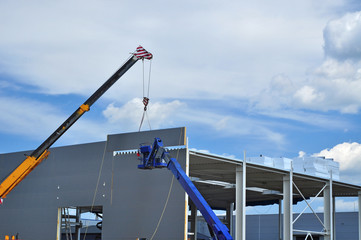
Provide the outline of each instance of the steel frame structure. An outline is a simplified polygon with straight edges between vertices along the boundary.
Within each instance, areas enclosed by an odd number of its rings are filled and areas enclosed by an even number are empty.
[[[196,184],[202,194],[202,186],[207,182],[215,189],[219,189],[219,195],[228,196],[228,200],[224,199],[225,204],[224,209],[229,209],[229,205],[234,203],[235,207],[235,221],[234,226],[230,226],[230,229],[235,228],[235,234],[234,238],[237,240],[246,240],[246,234],[245,207],[250,205],[252,206],[262,204],[262,198],[266,205],[275,203],[279,204],[279,229],[280,233],[279,239],[288,240],[292,240],[295,232],[304,233],[308,236],[322,235],[325,240],[335,240],[335,221],[334,217],[335,211],[335,197],[344,196],[359,196],[359,206],[361,206],[361,187],[337,181],[333,181],[331,172],[329,179],[293,172],[292,167],[288,170],[274,168],[266,166],[248,162],[245,155],[243,161],[220,156],[190,151],[190,176],[195,179]],[[323,228],[319,231],[307,229],[294,229],[294,225],[308,208],[311,210]],[[319,197],[324,197],[324,217],[321,219],[311,205]],[[222,208],[221,204],[216,199],[216,193],[212,193],[208,198],[206,193],[205,197],[210,203],[213,208]],[[293,204],[299,201],[303,201],[307,204],[300,214],[294,215],[293,208]],[[359,211],[359,231],[360,233],[359,240],[361,240],[361,215]],[[234,200],[230,201],[232,192],[228,190],[234,186]],[[204,191],[211,188],[203,186]],[[228,216],[225,218],[229,219],[232,217]],[[215,181],[222,181],[222,184]],[[220,176],[216,176],[218,171]],[[227,210],[227,215],[231,213]],[[255,198],[259,197],[260,201]],[[199,165],[197,162],[199,157]],[[269,199],[266,195],[270,195]]]

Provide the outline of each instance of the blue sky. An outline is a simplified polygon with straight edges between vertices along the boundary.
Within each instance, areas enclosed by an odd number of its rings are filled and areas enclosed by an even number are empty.
[[[4,1],[0,2],[0,114],[0,153],[34,149],[47,137],[117,69],[140,44],[153,53],[148,117],[152,129],[186,126],[191,148],[242,158],[244,149],[251,156],[265,155],[273,157],[297,157],[300,152],[311,155],[320,154],[333,158],[340,163],[341,179],[350,182],[360,184],[361,158],[360,110],[361,104],[361,4],[357,1],[338,0],[322,1],[306,0],[297,2],[284,0],[243,2],[234,0],[226,1],[209,0],[173,2],[155,1]],[[107,134],[138,131],[142,111],[142,63],[137,63],[56,144],[56,146],[106,140]],[[146,123],[142,130],[150,129]]]

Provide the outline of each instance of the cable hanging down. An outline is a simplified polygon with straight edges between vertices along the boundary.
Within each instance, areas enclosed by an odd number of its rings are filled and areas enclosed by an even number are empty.
[[[140,124],[138,131],[140,131],[143,124],[145,118],[147,118],[148,126],[149,124],[149,128],[151,131],[151,127],[148,115],[147,113],[149,101],[150,101],[149,97],[150,89],[151,69],[151,58],[149,64],[148,83],[146,88],[145,83],[145,76],[144,63],[144,59],[142,60],[143,66],[143,99],[142,101],[144,106],[143,111],[143,112]],[[147,87],[147,94],[145,94],[146,90]]]

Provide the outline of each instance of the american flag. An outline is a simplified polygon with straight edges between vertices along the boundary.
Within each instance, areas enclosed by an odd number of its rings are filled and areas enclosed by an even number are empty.
[[[135,54],[134,52],[134,56],[135,56],[139,59],[148,59],[148,60],[152,59],[153,55],[145,50],[142,46],[138,46],[140,47],[137,47]]]

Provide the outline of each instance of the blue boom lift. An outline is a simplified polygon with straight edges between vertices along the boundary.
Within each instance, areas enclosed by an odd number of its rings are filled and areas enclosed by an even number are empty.
[[[210,232],[212,236],[213,240],[234,240],[229,233],[228,229],[218,218],[200,193],[190,179],[186,174],[179,163],[176,159],[171,157],[168,151],[163,146],[163,141],[159,138],[155,138],[153,145],[141,145],[139,151],[139,159],[142,163],[137,167],[140,169],[169,168],[191,199],[197,208],[202,214],[208,225]]]

